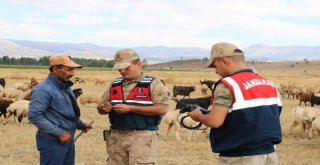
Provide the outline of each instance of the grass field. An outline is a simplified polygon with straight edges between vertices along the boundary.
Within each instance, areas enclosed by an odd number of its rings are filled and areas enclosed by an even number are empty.
[[[189,131],[185,129],[180,129],[181,141],[176,141],[173,133],[170,134],[168,140],[164,142],[164,136],[167,126],[161,122],[158,140],[157,157],[157,165],[213,165],[217,163],[215,159],[217,155],[211,152],[209,141],[201,131],[196,131],[195,140],[188,142],[186,141]],[[36,127],[28,122],[24,119],[20,125],[16,125],[11,117],[8,124],[4,126],[0,125],[0,164],[6,165],[39,164],[39,156],[35,144],[35,137]],[[298,105],[299,101],[297,100],[282,98],[283,108],[281,116],[281,124],[283,132],[283,140],[281,144],[277,146],[277,151],[281,165],[313,165],[320,164],[320,136],[310,140],[300,138],[301,133],[297,128],[295,131],[295,137],[287,136],[291,119],[291,113],[294,107]],[[81,119],[86,122],[95,121],[93,125],[94,129],[80,137],[76,143],[76,165],[95,165],[106,164],[106,156],[105,144],[102,137],[102,131],[109,126],[107,116],[102,116],[98,114],[94,104],[88,104],[90,105],[80,106],[82,114]],[[286,68],[283,66],[273,66],[270,63],[269,68],[264,66],[256,66],[256,68],[261,75],[276,82],[295,85],[305,87],[320,87],[320,72],[319,74],[320,64],[316,67]],[[200,70],[168,71],[146,71],[146,74],[154,76],[163,79],[166,83],[171,93],[174,85],[196,85],[196,90],[190,97],[201,97],[200,85],[199,81],[205,79],[216,80],[219,78],[212,70],[206,69]],[[94,69],[82,69],[76,71],[76,75],[82,78],[87,82],[84,84],[75,84],[74,88],[79,87],[83,89],[84,94],[88,93],[100,96],[106,86],[94,86],[94,79],[97,77],[107,80],[108,83],[119,76],[118,71]],[[28,82],[32,76],[41,81],[46,77],[49,71],[43,68],[37,69],[17,68],[0,68],[0,77],[4,77],[7,81],[7,87],[9,87],[15,82]],[[171,109],[175,106],[173,100],[170,104]],[[0,117],[1,124],[4,117]],[[282,67],[277,70],[275,67]]]

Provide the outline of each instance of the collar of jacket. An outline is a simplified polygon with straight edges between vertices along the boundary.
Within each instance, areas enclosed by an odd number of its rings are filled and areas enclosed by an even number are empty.
[[[123,84],[127,84],[136,83],[142,80],[144,80],[142,79],[146,76],[145,75],[142,71],[141,73],[135,80],[128,82],[124,79]]]
[[[73,86],[74,83],[71,81],[70,80],[65,83],[64,83],[57,79],[55,77],[53,74],[54,73],[50,73],[48,77],[56,86],[62,89],[65,89],[70,87]]]
[[[244,68],[246,69],[241,69],[227,76],[221,78],[215,83],[214,88],[212,91],[212,94],[215,90],[215,88],[216,88],[218,83],[221,83],[222,79],[223,79],[229,76],[243,72],[250,72],[254,73],[254,71],[253,70],[249,68]]]

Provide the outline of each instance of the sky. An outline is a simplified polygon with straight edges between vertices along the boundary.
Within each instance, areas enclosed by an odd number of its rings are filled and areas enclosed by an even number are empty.
[[[208,49],[216,42],[230,42],[241,47],[251,46],[257,44],[267,44],[273,46],[286,46],[293,45],[320,46],[320,0],[270,0],[266,1],[254,0],[134,0],[0,0],[0,39],[9,39],[56,42],[71,43],[90,43],[102,46],[121,47],[153,46],[182,47],[198,47]]]

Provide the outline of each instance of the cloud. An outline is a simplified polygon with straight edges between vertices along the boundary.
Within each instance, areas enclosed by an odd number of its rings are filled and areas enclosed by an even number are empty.
[[[230,41],[245,46],[259,42],[267,42],[267,44],[297,44],[310,43],[319,44],[320,40],[319,35],[320,23],[318,19],[320,15],[320,1],[312,0],[271,0],[267,1],[245,0],[240,1],[236,0],[215,1],[209,0],[193,1],[195,0],[140,0],[136,1],[126,0],[117,1],[113,0],[86,0],[82,1],[74,0],[47,0],[43,1],[33,0],[11,0],[10,2],[17,5],[29,7],[35,9],[29,11],[22,15],[23,19],[17,25],[20,30],[22,25],[41,31],[48,36],[55,33],[59,36],[71,36],[69,40],[98,43],[106,46],[129,45],[142,46],[140,45],[193,46],[197,46],[208,48],[214,41]],[[10,26],[6,26],[5,31],[9,31],[14,24],[12,21]],[[25,35],[23,29],[21,35]],[[16,29],[16,34],[20,31]]]
[[[26,13],[25,16],[24,21],[28,23],[39,24],[46,23],[44,24],[61,25],[90,25],[101,24],[105,22],[106,21],[114,21],[114,18],[104,19],[102,17],[98,16],[91,16],[72,14],[67,14],[62,17],[56,18],[49,18],[40,13]]]
[[[0,30],[2,34],[2,35],[7,36],[14,35],[12,36],[17,36],[22,35],[28,37],[36,38],[51,37],[63,37],[67,36],[67,33],[63,32],[51,27],[45,26],[41,26],[29,24],[21,23],[16,24],[16,23],[9,22],[3,19],[0,19]]]

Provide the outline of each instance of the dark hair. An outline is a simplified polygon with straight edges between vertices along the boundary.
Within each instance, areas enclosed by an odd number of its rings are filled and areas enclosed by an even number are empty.
[[[239,49],[235,49],[234,52],[235,53],[242,53],[243,55],[243,51]]]
[[[140,60],[140,58],[136,59],[132,61],[133,64],[137,64]]]
[[[54,65],[49,67],[49,71],[52,72],[53,71],[53,67],[56,66],[60,69],[62,68],[62,65]]]

